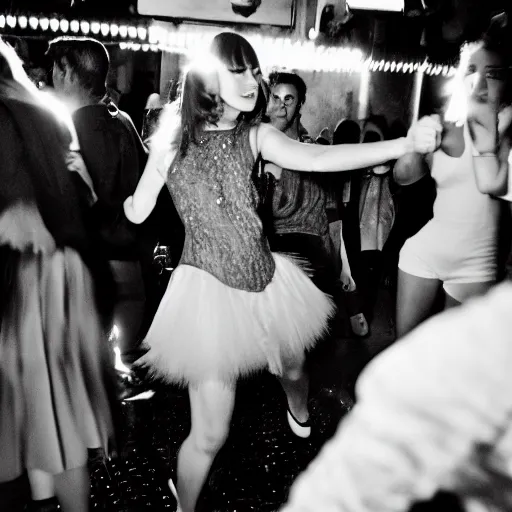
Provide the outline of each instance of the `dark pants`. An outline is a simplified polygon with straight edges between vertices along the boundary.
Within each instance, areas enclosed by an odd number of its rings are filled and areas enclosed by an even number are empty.
[[[137,350],[141,342],[140,336],[140,331],[144,317],[145,299],[145,294],[141,268],[139,262],[133,261],[112,260],[109,262],[116,286],[116,297],[114,309],[113,322],[118,328],[118,336],[115,342],[118,346],[122,356],[123,362],[130,363],[137,359],[139,355]]]
[[[306,259],[313,272],[311,278],[314,284],[322,291],[332,297],[338,308],[338,314],[330,321],[330,335],[326,337],[326,341],[334,337],[346,335],[347,329],[347,320],[344,315],[345,309],[342,285],[339,279],[334,258],[332,241],[329,235],[322,237],[308,234],[292,233],[290,234],[278,234],[269,239],[271,250],[277,252],[290,253]],[[319,347],[324,344],[320,342]]]
[[[0,482],[0,503],[2,512],[22,512],[27,509],[25,507],[30,500],[30,488],[27,476],[24,474],[15,480],[7,482]]]

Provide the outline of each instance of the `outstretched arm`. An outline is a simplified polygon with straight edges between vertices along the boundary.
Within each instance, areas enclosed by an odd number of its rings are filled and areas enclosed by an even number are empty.
[[[409,152],[415,151],[425,153],[434,151],[438,134],[442,128],[438,120],[433,118],[424,118],[411,129],[407,137],[383,142],[360,144],[351,144],[331,146],[304,144],[291,139],[268,124],[263,123],[259,126],[257,134],[257,147],[263,158],[283,168],[309,172],[331,172],[346,171],[374,166],[388,161],[397,159]]]

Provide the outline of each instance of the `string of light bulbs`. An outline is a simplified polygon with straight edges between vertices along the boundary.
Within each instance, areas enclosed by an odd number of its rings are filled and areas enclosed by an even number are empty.
[[[124,39],[145,41],[148,36],[148,27],[143,25],[136,26],[132,25],[82,20],[69,20],[62,18],[40,16],[10,15],[0,14],[0,30],[11,29],[31,30],[33,31],[40,30],[44,32],[51,31],[56,33],[80,35],[101,35],[104,37],[119,37]]]
[[[112,37],[118,41],[121,50],[179,53],[191,57],[206,47],[208,41],[217,32],[218,28],[193,25],[181,25],[176,27],[160,22],[152,22],[148,25],[82,20],[30,15],[0,14],[0,32],[18,29],[22,31],[50,31],[58,35],[74,35]],[[374,72],[409,73],[421,72],[427,75],[454,76],[455,67],[427,62],[378,60],[365,58],[363,52],[357,48],[319,46],[311,41],[300,41],[285,37],[275,37],[252,33],[244,34],[254,47],[261,60],[269,69],[277,66],[306,71],[333,72],[360,72],[366,70]]]

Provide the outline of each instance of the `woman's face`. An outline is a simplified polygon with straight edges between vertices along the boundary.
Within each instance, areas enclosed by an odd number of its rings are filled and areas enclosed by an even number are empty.
[[[465,78],[466,91],[470,99],[479,103],[487,103],[499,106],[503,100],[509,69],[505,66],[502,58],[496,53],[488,50],[484,48],[480,48],[473,53],[469,60]]]
[[[251,112],[255,108],[258,96],[260,70],[249,67],[245,68],[228,68],[225,64],[220,63],[218,71],[218,76],[219,94],[224,103],[230,107],[241,112]]]

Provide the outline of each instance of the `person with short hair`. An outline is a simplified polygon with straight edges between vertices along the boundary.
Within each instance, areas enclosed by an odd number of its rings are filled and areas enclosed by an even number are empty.
[[[327,177],[313,172],[308,173],[279,168],[274,163],[265,162],[263,169],[265,175],[258,179],[271,179],[273,186],[269,187],[270,195],[264,200],[269,203],[267,215],[271,217],[268,222],[269,240],[272,249],[276,251],[296,254],[305,259],[313,269],[312,280],[320,289],[334,297],[338,307],[342,307],[345,314],[346,306],[342,283],[339,278],[338,267],[333,243],[330,235],[327,211],[327,196],[328,184]],[[269,75],[268,82],[270,91],[267,112],[271,124],[292,139],[310,143],[320,143],[311,138],[301,122],[301,111],[306,99],[307,87],[301,76],[296,73],[275,71]],[[344,325],[340,324],[336,330],[342,336],[348,329],[348,318]],[[337,324],[343,318],[340,313]]]
[[[128,364],[138,357],[139,333],[143,320],[145,296],[141,265],[142,248],[139,239],[139,232],[123,215],[123,202],[126,196],[134,192],[146,160],[146,150],[130,118],[115,105],[106,95],[106,82],[110,64],[109,55],[104,45],[98,41],[90,38],[60,37],[50,42],[47,53],[53,64],[53,84],[58,96],[70,109],[78,137],[81,154],[91,177],[98,200],[89,212],[89,222],[96,235],[97,248],[100,254],[109,261],[117,287],[117,300],[114,316],[114,323],[117,327],[118,336],[117,340],[124,362]]]

